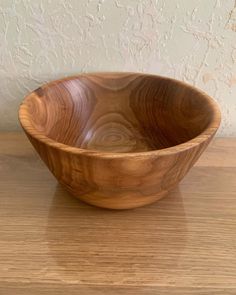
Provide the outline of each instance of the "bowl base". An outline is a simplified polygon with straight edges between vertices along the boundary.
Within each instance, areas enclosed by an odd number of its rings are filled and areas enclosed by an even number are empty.
[[[162,191],[156,194],[148,195],[144,195],[138,192],[132,192],[120,193],[114,192],[106,193],[97,191],[95,192],[91,192],[87,194],[81,194],[75,191],[70,188],[64,186],[69,193],[85,203],[98,207],[109,209],[131,209],[141,207],[153,203],[158,200],[162,198],[168,194],[168,191]]]

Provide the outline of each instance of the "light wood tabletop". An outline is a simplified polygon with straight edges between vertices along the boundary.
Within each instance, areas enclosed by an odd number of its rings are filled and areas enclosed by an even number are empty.
[[[236,294],[236,139],[215,139],[211,145],[177,188],[165,198],[152,205],[136,209],[123,211],[113,211],[89,206],[72,197],[61,188],[37,155],[23,133],[0,133],[0,294],[70,294],[178,294]]]

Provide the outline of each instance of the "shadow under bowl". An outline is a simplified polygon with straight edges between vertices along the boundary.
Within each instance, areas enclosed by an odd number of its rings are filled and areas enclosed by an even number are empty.
[[[57,179],[70,193],[87,203],[106,208],[119,209],[124,209],[137,207],[151,203],[161,198],[179,182],[193,165],[204,150],[218,129],[220,122],[220,114],[217,104],[207,95],[191,86],[173,79],[141,73],[90,73],[67,78],[48,83],[28,95],[21,104],[19,112],[19,117],[21,124],[29,139],[40,156]]]

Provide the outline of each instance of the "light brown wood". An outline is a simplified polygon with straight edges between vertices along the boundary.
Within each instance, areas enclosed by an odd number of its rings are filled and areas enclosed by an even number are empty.
[[[196,163],[196,166],[208,166],[223,167],[235,167],[236,165],[236,154],[235,156],[236,149],[235,142],[235,138],[228,137],[226,142],[225,138],[218,138],[217,140],[208,152],[209,153],[204,153]],[[218,156],[220,153],[221,157],[219,159]]]
[[[57,179],[69,192],[87,203],[105,208],[124,209],[137,207],[154,202],[164,196],[180,182],[202,153],[216,132],[220,123],[220,115],[217,105],[210,97],[190,86],[172,79],[151,75],[128,73],[106,73],[101,74],[85,74],[52,82],[43,86],[30,94],[26,97],[20,108],[19,115],[21,123],[31,142],[48,167]]]
[[[72,197],[59,185],[39,159],[23,134],[13,133],[0,133],[0,294],[6,295],[79,294],[84,295],[115,294],[206,295],[236,295],[236,163],[232,160],[232,150],[236,150],[236,139],[215,139],[197,166],[193,167],[181,184],[165,198],[152,205],[128,211],[113,211],[101,209],[87,205]],[[222,156],[226,160],[222,167]]]

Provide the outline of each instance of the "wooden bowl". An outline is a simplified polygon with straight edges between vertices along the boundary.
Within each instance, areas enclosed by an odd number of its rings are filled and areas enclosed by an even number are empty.
[[[40,156],[57,179],[70,193],[87,203],[105,208],[120,209],[139,207],[153,202],[161,198],[177,185],[193,165],[207,146],[220,125],[220,113],[217,105],[209,96],[189,85],[172,79],[152,75],[137,73],[93,73],[80,75],[59,80],[46,84],[28,95],[20,106],[19,117],[21,124],[29,139]]]

